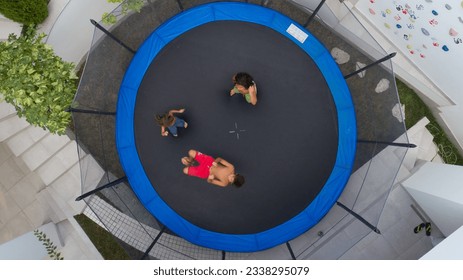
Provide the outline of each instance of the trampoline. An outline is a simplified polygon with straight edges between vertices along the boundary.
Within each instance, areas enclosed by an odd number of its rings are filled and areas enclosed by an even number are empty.
[[[145,208],[163,224],[178,235],[195,244],[224,251],[249,252],[270,248],[295,238],[319,222],[340,196],[350,176],[355,153],[356,139],[355,113],[349,90],[339,69],[329,53],[317,39],[289,18],[273,10],[255,5],[243,3],[222,2],[198,6],[175,16],[156,29],[139,48],[126,72],[119,91],[116,122],[116,143],[122,167],[134,192]],[[246,182],[241,188],[214,186],[201,179],[184,175],[180,160],[190,149],[194,149],[215,157],[219,156],[234,164],[237,172],[244,175]],[[178,108],[187,109],[182,116],[189,124],[188,129],[180,129],[178,138],[160,136],[160,127],[154,122],[154,115]],[[233,73],[246,71],[253,76],[258,88],[258,102],[256,106],[249,105],[240,95],[229,97]]]

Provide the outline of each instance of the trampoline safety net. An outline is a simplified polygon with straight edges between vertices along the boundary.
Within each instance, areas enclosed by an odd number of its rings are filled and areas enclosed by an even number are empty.
[[[259,258],[260,252],[224,252],[192,244],[168,229],[146,210],[132,190],[120,163],[115,140],[117,105],[119,88],[136,50],[155,29],[174,16],[196,6],[217,1],[195,0],[148,0],[139,13],[122,14],[120,6],[111,13],[119,18],[116,24],[109,26],[99,23],[99,28],[95,27],[92,44],[86,60],[73,107],[73,118],[80,165],[83,199],[88,206],[84,213],[114,236],[132,259],[234,259]],[[316,37],[331,53],[343,75],[350,91],[355,110],[357,137],[355,158],[350,178],[336,203],[318,223],[288,243],[293,250],[287,254],[287,259],[339,259],[363,238],[376,229],[387,198],[406,153],[408,141],[399,100],[391,60],[374,63],[387,56],[380,46],[362,45],[361,42],[374,40],[361,40],[337,23],[333,24],[334,15],[323,5],[315,17],[310,17],[319,5],[317,1],[301,6],[298,1],[282,0],[250,1],[239,1],[272,9],[290,18]],[[346,6],[340,5],[351,22],[357,22],[356,30],[364,30]],[[368,65],[368,69],[357,73],[357,69]],[[274,258],[283,258],[280,254]]]

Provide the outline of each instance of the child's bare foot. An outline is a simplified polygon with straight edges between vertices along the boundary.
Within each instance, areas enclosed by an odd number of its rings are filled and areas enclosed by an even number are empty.
[[[183,157],[181,160],[182,164],[184,164],[186,166],[191,166],[193,162],[193,161],[194,160],[189,157]]]

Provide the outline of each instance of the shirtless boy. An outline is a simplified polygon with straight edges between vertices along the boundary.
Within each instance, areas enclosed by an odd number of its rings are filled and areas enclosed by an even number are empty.
[[[207,179],[207,182],[218,186],[225,187],[232,184],[238,187],[242,186],[244,183],[244,178],[242,175],[235,173],[234,166],[227,161],[219,157],[215,159],[211,157],[195,150],[189,150],[188,157],[183,157],[181,161],[185,166],[182,172],[187,175]]]

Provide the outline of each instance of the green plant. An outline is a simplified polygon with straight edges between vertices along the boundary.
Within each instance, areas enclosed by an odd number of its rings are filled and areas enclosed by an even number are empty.
[[[0,0],[0,13],[6,17],[16,22],[28,25],[29,24],[38,24],[43,22],[48,16],[48,0],[14,0],[16,1],[8,0]]]
[[[46,234],[36,229],[35,231],[34,229],[34,234],[38,239],[45,247],[50,258],[54,259],[55,260],[61,260],[65,259],[61,256],[61,253],[56,251],[57,247],[49,238],[47,238]]]
[[[66,62],[56,55],[50,46],[42,42],[45,34],[38,34],[34,28],[26,28],[25,34],[19,37],[11,33],[6,42],[0,42],[0,92],[5,100],[16,108],[18,116],[23,117],[31,124],[48,130],[52,133],[63,135],[71,119],[71,114],[65,111],[71,104],[77,89],[77,77],[75,73],[75,67],[73,63]]]
[[[116,23],[117,19],[117,16],[124,15],[126,15],[129,11],[133,11],[140,12],[144,4],[144,0],[107,0],[108,3],[122,3],[121,6],[121,10],[119,14],[107,13],[107,12],[102,15],[102,22],[106,24],[112,24]]]
[[[434,137],[433,140],[437,146],[439,154],[446,164],[463,165],[463,158],[456,147],[453,144],[438,123],[431,111],[415,92],[404,83],[397,78],[396,82],[401,103],[405,105],[405,120],[406,128],[408,129],[414,125],[425,116],[430,122],[426,127]]]

